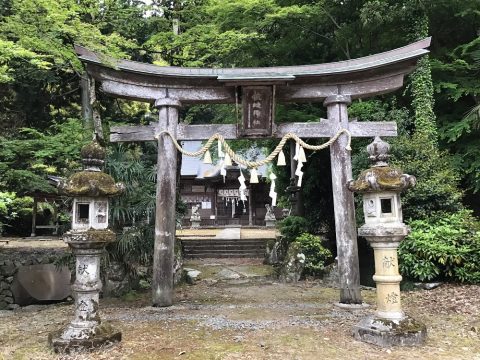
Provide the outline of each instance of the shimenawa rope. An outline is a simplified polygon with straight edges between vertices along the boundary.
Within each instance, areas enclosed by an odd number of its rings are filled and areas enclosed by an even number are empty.
[[[198,157],[204,155],[206,151],[210,148],[214,141],[217,140],[223,145],[226,153],[228,153],[232,160],[239,164],[243,165],[249,168],[256,168],[269,163],[278,155],[284,146],[288,139],[292,139],[305,149],[313,151],[323,150],[335,142],[343,132],[348,136],[346,148],[345,149],[349,151],[351,150],[351,133],[346,129],[340,129],[335,135],[326,142],[320,145],[310,145],[306,143],[295,134],[290,132],[284,135],[279,143],[272,152],[266,158],[259,161],[249,161],[241,157],[234,152],[221,134],[217,133],[213,134],[208,140],[206,144],[196,152],[191,152],[184,150],[171,133],[165,130],[155,135],[156,140],[163,134],[169,135],[178,151],[187,156],[192,157]]]

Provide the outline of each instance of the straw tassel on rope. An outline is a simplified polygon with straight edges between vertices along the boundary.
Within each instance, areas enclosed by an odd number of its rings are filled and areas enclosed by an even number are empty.
[[[211,155],[209,150],[207,149],[204,154],[203,163],[208,164],[212,164],[212,160]]]
[[[224,165],[227,166],[232,166],[232,163],[230,155],[227,153],[225,153],[224,161]]]
[[[250,183],[257,183],[259,182],[257,169],[256,168],[252,168],[250,171]]]
[[[271,184],[269,193],[269,197],[271,197],[272,201],[272,206],[276,206],[277,196],[277,194],[275,190],[275,183],[276,175],[273,173],[271,173],[269,177],[271,181]]]
[[[278,155],[277,162],[277,166],[286,166],[286,162],[285,155],[283,151],[284,150],[281,150]]]

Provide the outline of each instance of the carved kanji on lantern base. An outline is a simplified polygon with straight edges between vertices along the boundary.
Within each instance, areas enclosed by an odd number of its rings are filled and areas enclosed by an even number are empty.
[[[373,166],[360,174],[358,180],[348,182],[348,188],[352,191],[362,193],[365,218],[365,224],[358,229],[359,236],[365,237],[374,250],[375,266],[375,274],[372,279],[376,282],[377,292],[377,310],[375,314],[360,321],[353,329],[354,336],[359,340],[381,346],[404,345],[414,345],[423,343],[426,336],[426,326],[409,317],[402,311],[400,291],[400,283],[402,278],[398,270],[398,255],[397,250],[400,243],[408,234],[409,228],[403,223],[400,196],[400,192],[415,185],[415,178],[396,169],[389,167],[387,162],[389,145],[377,136],[373,143],[367,147]]]

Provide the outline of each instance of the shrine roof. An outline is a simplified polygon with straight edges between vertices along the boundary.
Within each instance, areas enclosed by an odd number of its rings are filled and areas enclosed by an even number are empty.
[[[355,59],[330,63],[309,65],[250,68],[197,68],[162,66],[126,60],[120,60],[109,58],[104,55],[96,53],[81,46],[75,46],[77,54],[82,62],[131,73],[162,77],[205,79],[215,79],[220,82],[247,80],[253,81],[258,80],[289,81],[299,78],[352,73],[380,68],[414,60],[429,52],[426,48],[430,45],[431,38],[426,38],[411,44],[389,51]]]

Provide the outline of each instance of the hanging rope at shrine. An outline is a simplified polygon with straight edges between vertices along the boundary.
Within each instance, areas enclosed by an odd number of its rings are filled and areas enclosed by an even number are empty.
[[[230,161],[232,160],[239,164],[243,165],[248,168],[255,169],[263,165],[270,163],[282,152],[282,154],[278,157],[285,159],[282,150],[285,144],[289,139],[293,139],[301,149],[300,152],[304,149],[315,151],[325,149],[335,142],[343,132],[347,135],[348,139],[345,149],[351,152],[351,133],[346,129],[340,129],[335,135],[322,145],[311,145],[306,143],[295,134],[290,132],[284,135],[279,143],[272,152],[264,159],[257,161],[249,161],[236,154],[227,143],[222,135],[218,133],[213,134],[202,148],[195,152],[191,152],[184,150],[171,133],[165,130],[155,135],[156,140],[163,134],[168,135],[172,140],[176,148],[184,155],[191,157],[197,157],[205,155],[204,162],[211,162],[211,156],[209,150],[215,140],[218,140],[224,147],[226,155],[230,156]]]
[[[297,167],[295,173],[297,177],[297,186],[301,186],[303,177],[302,166],[307,161],[304,149],[315,151],[325,149],[336,141],[342,133],[345,133],[348,139],[345,149],[351,152],[351,133],[346,129],[340,129],[333,137],[323,144],[319,145],[310,145],[306,143],[295,134],[290,132],[284,135],[279,143],[275,148],[265,159],[258,161],[249,161],[241,157],[234,152],[221,134],[217,133],[213,134],[208,140],[206,144],[196,152],[185,151],[169,131],[163,131],[155,135],[156,140],[163,134],[170,136],[176,148],[184,155],[191,157],[197,157],[204,156],[204,163],[212,163],[211,155],[209,150],[215,140],[218,140],[218,157],[223,159],[221,165],[220,174],[225,178],[226,174],[226,170],[225,166],[232,165],[232,160],[239,164],[250,168],[250,183],[258,183],[258,177],[257,168],[273,161],[278,156],[277,166],[286,166],[285,156],[282,150],[285,144],[289,139],[293,139],[296,143],[295,154],[293,159],[297,161]],[[269,196],[272,198],[272,206],[276,206],[277,196],[275,189],[275,174],[271,173],[269,177],[271,181]],[[245,183],[245,179],[240,168],[240,175],[238,179],[240,183],[239,192],[241,201],[246,201],[245,191],[246,187]],[[222,144],[225,151],[222,150]]]

